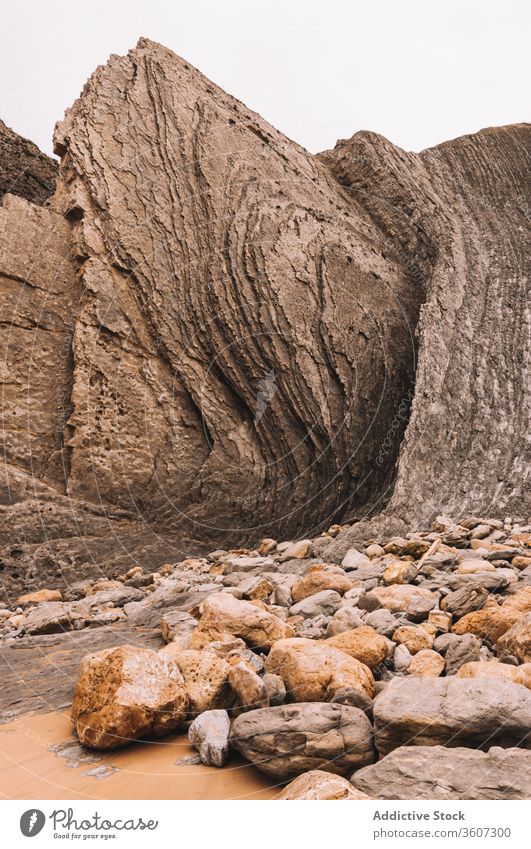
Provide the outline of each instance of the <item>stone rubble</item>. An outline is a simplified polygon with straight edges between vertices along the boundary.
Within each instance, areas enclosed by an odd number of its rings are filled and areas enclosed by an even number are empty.
[[[72,719],[81,743],[90,749],[109,749],[150,734],[160,735],[189,726],[189,738],[205,764],[223,768],[233,750],[281,783],[294,778],[278,798],[464,798],[468,787],[462,775],[473,777],[472,798],[522,798],[531,795],[531,777],[513,765],[528,763],[531,756],[531,575],[518,566],[531,558],[531,527],[470,517],[459,523],[435,523],[434,528],[400,538],[368,540],[363,550],[351,549],[340,563],[317,561],[312,552],[322,537],[284,544],[268,539],[255,549],[214,552],[204,558],[179,562],[148,576],[138,566],[113,581],[90,581],[61,593],[47,586],[0,608],[0,634],[4,644],[25,646],[41,634],[70,634],[85,628],[116,629],[126,622],[159,628],[159,651],[124,645],[84,657],[74,692]],[[454,577],[474,579],[456,588]]]

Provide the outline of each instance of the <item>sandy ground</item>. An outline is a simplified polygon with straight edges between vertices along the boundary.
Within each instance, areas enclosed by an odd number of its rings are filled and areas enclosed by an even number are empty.
[[[96,758],[83,762],[84,757],[93,757],[82,751],[72,736],[68,713],[55,712],[46,714],[25,714],[12,723],[0,725],[0,799],[40,799],[53,800],[88,799],[271,799],[279,792],[273,781],[240,759],[233,757],[224,769],[219,769],[186,763],[175,764],[179,760],[198,754],[189,746],[186,735],[176,735],[154,741],[143,741],[110,753],[97,753]]]

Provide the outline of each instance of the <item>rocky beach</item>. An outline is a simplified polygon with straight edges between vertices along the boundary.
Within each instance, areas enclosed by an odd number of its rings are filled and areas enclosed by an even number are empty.
[[[0,508],[0,796],[5,799],[155,799],[518,800],[531,798],[531,546],[528,256],[530,125],[494,127],[413,154],[375,133],[362,132],[312,156],[162,45],[142,37],[135,48],[97,68],[54,132],[55,161],[0,122],[0,254],[2,465]]]

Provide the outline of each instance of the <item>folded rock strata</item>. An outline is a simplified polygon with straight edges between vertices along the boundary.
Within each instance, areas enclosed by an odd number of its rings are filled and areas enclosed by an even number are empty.
[[[359,133],[319,157],[308,154],[164,47],[142,38],[135,49],[97,69],[55,132],[55,151],[61,158],[57,185],[46,209],[7,194],[0,215],[0,303],[7,330],[2,339],[4,481],[0,519],[0,552],[6,579],[29,584],[34,573],[64,575],[73,570],[117,572],[133,560],[155,569],[183,540],[259,539],[278,530],[301,537],[340,519],[374,516],[403,530],[430,520],[441,510],[455,516],[473,508],[499,516],[530,511],[524,478],[529,397],[525,367],[529,323],[523,234],[528,212],[525,147],[530,134],[526,125],[486,130],[417,154],[407,154],[373,133]],[[331,543],[346,552],[357,529]]]

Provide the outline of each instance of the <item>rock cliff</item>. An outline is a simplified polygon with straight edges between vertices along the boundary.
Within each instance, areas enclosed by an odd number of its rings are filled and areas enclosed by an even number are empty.
[[[529,126],[490,129],[417,154],[406,153],[375,134],[361,133],[318,156],[308,154],[164,47],[141,38],[137,48],[97,69],[55,132],[55,150],[61,160],[55,193],[46,209],[8,194],[0,211],[0,297],[5,332],[2,338],[2,427],[4,474],[0,520],[0,555],[6,579],[31,583],[32,576],[111,573],[135,562],[154,569],[187,541],[187,552],[211,542],[252,542],[272,533],[301,537],[343,519],[357,523],[332,545],[348,548],[354,534],[369,536],[379,527],[406,529],[430,522],[438,512],[529,515],[524,472],[529,465],[528,303],[523,233],[529,218],[528,169]]]

